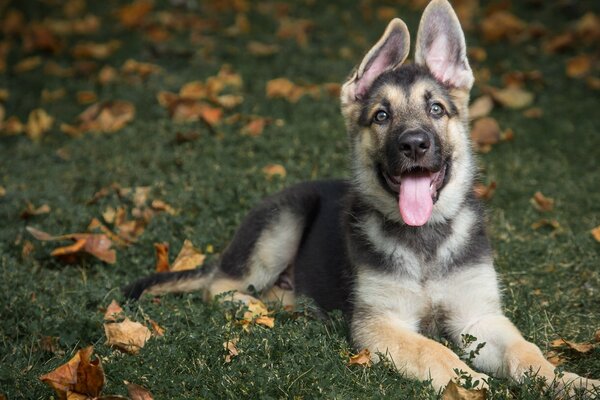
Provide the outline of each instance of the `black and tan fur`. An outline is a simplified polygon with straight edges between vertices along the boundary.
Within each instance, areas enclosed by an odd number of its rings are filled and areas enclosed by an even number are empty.
[[[382,36],[342,87],[341,106],[349,137],[351,153],[351,179],[302,183],[269,197],[250,212],[238,230],[215,269],[159,274],[140,280],[125,289],[128,296],[136,299],[143,293],[160,293],[203,289],[211,297],[234,290],[236,300],[247,301],[249,286],[267,298],[293,305],[296,295],[311,297],[323,310],[342,309],[350,322],[352,339],[357,348],[369,348],[377,360],[380,354],[389,357],[400,372],[413,379],[428,380],[438,389],[457,377],[455,370],[465,371],[485,386],[487,376],[472,369],[448,348],[428,337],[441,333],[459,345],[463,334],[470,334],[478,339],[471,347],[486,343],[471,365],[479,371],[520,381],[529,370],[556,384],[591,390],[600,383],[569,372],[555,378],[554,369],[534,344],[527,342],[502,312],[500,294],[480,204],[472,195],[474,167],[468,132],[468,104],[473,75],[467,59],[464,36],[454,11],[446,0],[433,0],[424,11],[416,41],[415,63],[403,65],[410,48],[409,32],[401,20],[393,19]],[[432,210],[421,204],[424,185],[417,178],[430,179]],[[414,185],[414,197],[398,193]]]

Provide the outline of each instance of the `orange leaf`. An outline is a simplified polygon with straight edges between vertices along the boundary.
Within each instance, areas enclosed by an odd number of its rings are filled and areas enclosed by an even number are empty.
[[[259,117],[255,117],[241,129],[241,134],[255,137],[261,135],[268,120],[265,118]]]
[[[597,226],[597,227],[591,230],[591,233],[594,238],[597,242],[600,242],[600,226]]]
[[[496,186],[497,188],[497,184],[494,180],[489,185],[477,184],[476,184],[474,188],[475,196],[482,199],[488,200],[492,198],[495,192]]]
[[[84,398],[90,397],[94,398],[99,396],[105,381],[104,373],[99,360],[91,360],[91,356],[93,352],[93,346],[88,347],[80,350],[66,363],[49,373],[41,376],[40,379],[55,390],[59,398],[64,399],[69,398],[69,392],[80,395]]]
[[[257,324],[265,326],[269,328],[273,328],[274,326],[275,320],[273,317],[265,316],[261,316],[259,317],[258,317],[253,321]]]
[[[157,322],[151,319],[148,319],[149,324],[150,323],[152,330],[156,336],[164,336],[165,329],[160,326]]]
[[[566,72],[567,76],[571,78],[581,78],[588,74],[591,69],[592,65],[592,58],[588,55],[583,54],[572,58],[567,61]]]
[[[585,354],[589,352],[595,348],[594,344],[590,343],[579,343],[568,341],[561,338],[553,340],[549,345],[554,348],[564,347],[565,346],[577,352],[578,353]]]
[[[156,266],[155,268],[156,272],[168,272],[170,269],[170,267],[168,258],[169,244],[165,242],[163,243],[154,243],[155,252],[156,256]]]
[[[554,199],[544,196],[541,192],[537,191],[534,195],[530,200],[530,201],[534,208],[541,212],[547,212],[551,211],[554,207]]]
[[[282,165],[278,164],[269,164],[263,168],[263,172],[269,180],[273,178],[276,174],[282,178],[286,177],[286,171],[284,167]]]
[[[152,2],[145,0],[139,0],[128,5],[122,6],[117,12],[117,16],[119,20],[122,25],[128,28],[133,28],[142,24],[143,21],[147,14],[152,10],[153,6]]]
[[[84,58],[105,59],[112,55],[121,45],[121,42],[117,40],[112,40],[105,43],[81,42],[74,45],[72,51],[72,55],[76,58]]]
[[[135,117],[135,108],[132,103],[125,101],[117,100],[115,101],[108,101],[96,103],[88,108],[78,116],[80,122],[77,129],[82,133],[90,131],[109,132],[115,132],[121,129],[130,121]]]
[[[363,349],[363,350],[358,353],[358,354],[351,356],[349,360],[348,365],[361,365],[366,367],[370,367],[372,364],[370,353],[371,352],[367,349]]]
[[[238,356],[239,352],[236,346],[239,340],[239,338],[233,338],[223,343],[223,346],[227,352],[227,353],[224,358],[224,359],[226,363],[230,363],[231,362],[233,357]]]
[[[105,313],[104,316],[104,321],[108,321],[115,322],[119,319],[122,319],[124,316],[124,312],[121,306],[113,299],[112,301],[107,308]]]

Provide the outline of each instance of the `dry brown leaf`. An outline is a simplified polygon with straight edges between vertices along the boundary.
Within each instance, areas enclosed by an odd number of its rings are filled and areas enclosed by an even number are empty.
[[[23,59],[13,66],[13,69],[14,72],[19,74],[31,71],[35,69],[41,65],[42,60],[40,56],[34,56]]]
[[[470,62],[471,61],[482,62],[486,60],[487,58],[487,54],[486,50],[482,47],[478,47],[472,46],[474,47],[469,47],[468,52]]]
[[[20,11],[13,8],[9,8],[9,9],[5,11],[6,13],[4,17],[0,26],[3,33],[8,36],[17,34],[22,33],[26,26],[25,22],[25,18],[24,14]]]
[[[469,106],[469,116],[471,120],[475,120],[479,118],[488,116],[492,110],[494,105],[492,98],[488,95],[484,95],[472,101],[474,102]]]
[[[40,140],[43,134],[50,130],[54,122],[54,118],[47,114],[45,110],[41,109],[33,109],[29,114],[27,123],[25,127],[25,132],[28,137],[33,140],[36,141]]]
[[[596,342],[600,342],[600,329],[598,330],[594,333],[594,341]]]
[[[128,395],[131,400],[153,400],[152,394],[148,390],[141,386],[133,383],[126,382],[127,389],[128,391]]]
[[[278,164],[269,164],[263,168],[263,172],[267,178],[267,179],[271,180],[274,176],[278,176],[282,178],[286,177],[286,171],[284,167],[282,165]]]
[[[152,200],[151,205],[152,209],[158,211],[165,212],[171,215],[176,215],[178,211],[172,207],[172,206],[161,200]]]
[[[592,58],[588,55],[582,54],[575,57],[571,58],[567,61],[566,70],[566,75],[571,78],[582,78],[590,72],[592,65]]]
[[[4,195],[5,197],[7,192],[6,189],[2,186],[0,186],[0,198],[4,197]]]
[[[89,104],[97,101],[97,96],[94,92],[90,91],[78,91],[76,94],[77,101],[78,103],[83,105],[85,104]]]
[[[487,397],[487,389],[467,389],[462,387],[456,383],[452,381],[450,381],[444,390],[442,394],[442,400],[485,400]]]
[[[66,94],[66,90],[63,88],[58,88],[60,89],[53,90],[43,89],[41,93],[41,98],[42,102],[54,102],[63,98]]]
[[[241,134],[254,137],[261,135],[266,125],[269,121],[269,118],[257,117],[253,117],[241,130]]]
[[[78,126],[70,127],[80,134],[87,132],[106,132],[110,133],[115,132],[121,129],[135,117],[135,108],[133,104],[129,102],[120,100],[115,101],[109,101],[99,102],[89,107],[80,114],[78,118],[79,122]],[[64,130],[64,126],[61,125],[61,130]]]
[[[137,322],[132,321],[127,317],[121,322],[105,323],[104,327],[108,345],[113,346],[121,350],[131,354],[136,354],[143,348],[146,342],[151,336],[150,330],[145,326]]]
[[[143,78],[145,78],[152,74],[158,73],[162,71],[162,68],[159,66],[154,64],[142,62],[137,61],[133,59],[127,59],[121,68],[121,71],[126,74],[133,74],[138,75]]]
[[[32,227],[26,227],[27,231],[38,240],[47,241],[52,241],[71,240],[75,242],[74,245],[58,248],[51,252],[51,256],[66,256],[77,255],[80,253],[87,253],[107,263],[112,264],[116,263],[116,253],[114,249],[111,249],[112,245],[112,241],[104,234],[97,234],[81,233],[53,236]]]
[[[170,266],[168,258],[169,244],[165,242],[161,243],[154,243],[156,257],[155,272],[167,272],[170,270]]]
[[[107,308],[104,315],[104,321],[116,322],[117,321],[124,318],[125,316],[124,311],[120,305],[113,299]]]
[[[72,77],[76,71],[71,67],[64,67],[53,61],[48,61],[45,65],[43,71],[44,74],[54,76],[66,78],[67,77]]]
[[[68,393],[72,393],[83,398],[95,398],[99,396],[104,385],[105,379],[104,373],[99,359],[91,360],[94,347],[90,346],[80,350],[65,364],[47,374],[41,376],[40,379],[49,386],[54,389],[57,395],[61,399],[69,399]]]
[[[513,109],[520,109],[530,106],[534,99],[534,94],[521,88],[514,86],[510,86],[502,89],[494,88],[490,87],[489,90],[491,96],[496,102],[505,107]]]
[[[593,90],[600,90],[600,78],[592,76],[588,76],[587,78],[586,76],[586,83],[589,88]]]
[[[249,53],[254,56],[261,57],[269,56],[277,53],[280,51],[280,47],[275,44],[266,44],[261,42],[255,41],[251,41],[247,44],[246,48]]]
[[[111,40],[111,41],[104,43],[84,42],[80,42],[74,45],[71,51],[73,57],[78,58],[92,58],[96,59],[101,60],[105,59],[111,56],[114,52],[120,48],[121,42],[117,40]]]
[[[10,116],[2,125],[2,132],[8,135],[17,135],[23,132],[25,128],[25,125],[21,122],[19,118],[15,116]]]
[[[489,185],[477,184],[474,187],[475,196],[481,199],[488,200],[492,198],[495,192],[497,185],[496,181],[492,181]]]
[[[580,18],[575,26],[575,30],[579,38],[589,43],[597,42],[600,38],[600,19],[597,15],[590,11]]]
[[[152,2],[147,0],[137,0],[130,4],[121,7],[117,12],[117,16],[121,24],[127,28],[133,28],[138,26],[142,24],[144,20],[148,13],[152,10],[153,6]]]
[[[180,88],[179,94],[179,98],[196,100],[207,98],[209,94],[205,83],[201,81],[192,81],[185,84]]]
[[[45,214],[49,213],[51,210],[50,206],[46,204],[44,204],[41,206],[36,208],[32,203],[28,202],[27,201],[26,207],[21,213],[20,215],[21,219],[27,219],[33,216]]]
[[[234,108],[244,102],[244,97],[240,95],[228,94],[224,95],[220,95],[212,99],[212,100],[217,102],[218,104],[226,109],[230,109]]]
[[[591,230],[591,233],[594,238],[597,242],[600,242],[600,226],[598,226]]]
[[[98,76],[98,82],[102,85],[106,85],[109,83],[114,82],[116,81],[118,77],[118,73],[116,69],[114,67],[106,65],[99,71]]]
[[[548,227],[553,228],[554,232],[558,232],[562,229],[560,224],[557,220],[553,219],[541,219],[531,224],[531,228],[535,230],[537,230],[543,227]]]
[[[562,52],[573,47],[575,43],[576,39],[575,35],[571,32],[566,32],[555,36],[551,38],[544,43],[543,48],[546,53],[551,54],[555,53]]]
[[[351,356],[348,362],[348,365],[361,365],[366,367],[370,367],[372,364],[371,356],[370,355],[370,350],[366,349],[361,350],[358,354],[354,355]]]
[[[578,343],[570,341],[565,340],[561,338],[553,340],[549,345],[553,348],[567,347],[576,352],[582,354],[588,353],[596,347],[593,343]]]
[[[236,346],[239,340],[239,338],[235,337],[223,343],[223,346],[227,353],[224,357],[224,359],[225,363],[229,363],[231,362],[233,357],[238,356],[239,352]]]
[[[523,111],[523,115],[528,118],[537,119],[542,117],[543,115],[543,109],[538,107],[532,107]]]
[[[203,264],[206,257],[199,249],[195,248],[190,240],[186,239],[177,257],[173,263],[171,267],[171,271],[179,271],[184,270],[195,269]]]
[[[314,22],[310,20],[306,19],[294,19],[286,17],[279,20],[280,21],[278,30],[276,36],[281,39],[287,39],[291,38],[295,39],[298,45],[305,48],[308,44],[308,34],[310,30],[314,27]]]
[[[254,321],[256,324],[265,326],[269,328],[274,328],[275,319],[273,317],[265,316],[258,316]]]
[[[165,329],[160,326],[157,322],[151,319],[147,319],[150,324],[153,332],[155,336],[160,336],[160,337],[164,336],[165,330]]]
[[[554,199],[545,196],[540,192],[538,190],[530,200],[530,202],[534,208],[541,212],[548,212],[553,210],[554,206]]]
[[[297,85],[286,78],[277,78],[267,82],[266,87],[266,94],[268,98],[283,98],[290,102],[295,103],[303,96],[308,94],[315,98],[318,98],[320,93],[320,89],[317,85],[309,86],[303,86]]]
[[[475,146],[480,150],[485,151],[489,151],[491,145],[496,144],[500,140],[501,134],[500,128],[497,121],[493,118],[489,117],[484,117],[474,122],[471,132],[471,138]]]
[[[509,12],[505,10],[501,10],[493,13],[483,19],[481,23],[481,30],[485,41],[493,42],[505,39],[515,39],[525,30],[526,26],[525,22]]]

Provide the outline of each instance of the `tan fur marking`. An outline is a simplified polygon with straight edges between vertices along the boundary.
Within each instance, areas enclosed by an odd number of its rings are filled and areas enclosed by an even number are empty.
[[[489,378],[485,375],[475,372],[468,366],[453,352],[441,344],[409,330],[395,325],[386,318],[376,317],[371,317],[354,325],[353,335],[359,348],[369,348],[372,354],[378,352],[384,354],[391,359],[398,370],[410,378],[421,380],[432,380],[432,384],[437,391],[442,388],[451,380],[457,379],[454,369],[463,371],[471,375],[474,379],[479,380],[481,386],[487,386],[483,380]],[[378,356],[374,355],[374,361],[378,361]]]
[[[277,303],[284,307],[293,307],[295,304],[295,295],[294,291],[290,290],[285,290],[277,286],[274,286],[261,295],[261,299],[266,302],[272,302]]]
[[[230,278],[216,278],[209,286],[206,294],[207,300],[211,300],[218,296],[228,292],[232,292],[231,295],[221,296],[221,302],[228,301],[238,301],[247,304],[252,300],[257,300],[253,296],[243,293],[247,288],[247,285],[245,285],[244,281]]]

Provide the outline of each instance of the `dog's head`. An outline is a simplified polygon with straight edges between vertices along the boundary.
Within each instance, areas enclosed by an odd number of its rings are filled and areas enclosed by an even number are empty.
[[[399,19],[392,20],[381,38],[367,54],[343,86],[341,93],[342,110],[351,140],[353,177],[363,196],[388,217],[415,226],[444,221],[453,217],[458,211],[472,184],[471,146],[468,137],[468,108],[469,92],[474,80],[472,71],[467,60],[465,39],[457,17],[447,0],[433,0],[424,11],[418,31],[414,64],[403,65],[410,48],[409,32],[405,24]]]

